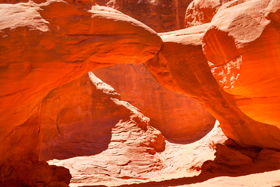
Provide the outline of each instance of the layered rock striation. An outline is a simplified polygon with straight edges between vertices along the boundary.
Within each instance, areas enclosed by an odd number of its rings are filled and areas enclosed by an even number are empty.
[[[125,14],[130,16],[140,21],[148,26],[157,32],[163,32],[181,29],[185,27],[185,13],[187,8],[192,1],[193,0],[147,0],[141,1],[119,0],[94,0],[99,5],[110,7],[120,11]]]

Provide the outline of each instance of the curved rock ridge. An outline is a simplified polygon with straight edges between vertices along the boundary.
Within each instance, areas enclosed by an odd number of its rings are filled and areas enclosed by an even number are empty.
[[[79,6],[67,4],[63,2],[53,2],[36,6],[32,3],[26,4],[1,4],[1,11],[5,16],[1,16],[1,85],[0,89],[2,103],[1,112],[1,125],[5,121],[9,121],[10,124],[23,123],[27,118],[44,94],[54,88],[64,84],[80,76],[88,70],[119,63],[140,63],[152,58],[159,49],[161,45],[161,40],[152,30],[141,23],[115,10],[109,8],[93,7],[89,10],[84,10]],[[62,14],[60,9],[65,9]]]
[[[41,103],[44,97],[53,89],[74,80],[90,70],[119,63],[141,63],[153,57],[161,47],[162,40],[153,30],[141,23],[113,9],[99,6],[92,7],[81,3],[68,3],[61,1],[50,1],[39,4],[31,2],[14,4],[0,3],[0,10],[1,14],[0,21],[0,100],[1,105],[0,114],[0,165],[7,165],[6,162],[15,163],[15,167],[19,168],[32,167],[31,161],[36,165],[38,161],[41,140],[40,117]],[[24,173],[18,173],[18,180],[24,179]],[[32,186],[28,182],[26,185]]]
[[[212,73],[218,82],[223,88],[227,92],[233,95],[236,100],[237,107],[248,116],[257,121],[275,126],[280,128],[280,87],[278,86],[280,81],[280,65],[279,61],[280,37],[279,21],[280,2],[274,1],[256,1],[239,2],[243,4],[234,3],[230,6],[222,7],[212,21],[211,25],[206,32],[203,41],[203,49],[211,68]]]
[[[248,65],[247,72],[243,68],[246,61],[251,62],[249,58],[244,59],[244,56],[239,56],[235,49],[245,38],[248,43],[240,46],[246,46],[248,51],[256,49],[253,45],[247,45],[250,40],[259,38],[261,40],[261,35],[253,34],[259,32],[257,24],[254,31],[246,24],[254,25],[254,22],[244,22],[244,33],[243,33],[239,23],[235,28],[227,18],[228,29],[235,31],[244,34],[239,37],[239,41],[233,42],[232,36],[223,31],[218,31],[217,25],[222,28],[226,26],[222,21],[226,21],[222,16],[226,17],[231,14],[237,16],[243,14],[246,19],[246,11],[242,11],[246,7],[243,2],[240,9],[237,9],[229,14],[230,8],[221,7],[221,10],[215,15],[214,20],[210,23],[177,31],[159,34],[164,42],[161,50],[155,58],[145,63],[147,67],[157,80],[159,82],[166,87],[174,91],[179,92],[196,99],[205,107],[210,111],[213,116],[221,122],[221,126],[225,134],[230,138],[244,146],[257,146],[269,148],[279,149],[280,141],[279,135],[280,131],[277,125],[279,116],[278,93],[279,86],[277,88],[279,73],[278,69],[279,61],[276,57],[262,56],[265,58],[256,57],[252,57],[256,62],[263,63],[271,59],[274,71],[268,71],[270,67],[262,68],[263,72],[258,72],[258,76],[252,72],[250,68],[254,64]],[[272,92],[267,94],[266,97],[272,96],[270,103],[264,102],[263,109],[270,109],[269,113],[261,112],[261,108],[254,107],[253,105],[246,105],[246,101],[241,105],[240,101],[238,97],[242,97],[242,92],[247,90],[253,93],[262,93],[258,90],[266,90],[269,86]],[[277,47],[279,27],[271,27],[272,32],[266,34],[267,37],[276,35],[276,40],[267,43],[265,52],[273,46]],[[252,9],[256,6],[260,6],[260,10],[264,10],[267,7],[256,1],[249,1],[246,5]],[[237,82],[244,80],[244,87],[235,88],[238,84],[232,85],[229,81]],[[262,88],[247,83],[254,82]],[[263,24],[270,21],[259,19]],[[255,103],[261,104],[258,99],[257,97]],[[252,108],[246,113],[246,107]],[[224,73],[214,67],[223,69]],[[236,90],[236,96],[232,95],[234,90]],[[269,120],[276,120],[271,124]],[[242,15],[237,21],[242,20]],[[219,56],[223,60],[217,60]],[[249,114],[258,111],[253,115]],[[274,119],[269,117],[274,115]],[[277,54],[277,48],[274,53]],[[225,4],[227,7],[230,3]],[[270,72],[271,76],[267,76]],[[240,79],[243,75],[244,79]],[[252,100],[256,99],[252,96]],[[262,43],[259,43],[260,48]]]
[[[99,7],[93,7],[89,10],[85,10],[78,6],[67,4],[63,2],[52,2],[38,6],[31,3],[27,4],[0,4],[2,12],[4,16],[1,16],[1,84],[0,88],[1,96],[1,115],[0,119],[1,123],[1,132],[3,132],[3,138],[17,125],[22,124],[38,107],[40,100],[52,89],[68,82],[80,76],[88,70],[117,63],[140,63],[152,58],[159,49],[161,45],[161,39],[150,29],[141,23],[112,9]],[[65,9],[62,14],[61,8]],[[32,20],[38,20],[34,23]]]
[[[70,182],[73,184],[93,184],[97,182],[105,182],[124,179],[136,178],[140,179],[152,173],[154,175],[165,166],[163,160],[158,158],[158,152],[165,151],[165,140],[162,134],[157,130],[150,126],[149,122],[149,118],[145,117],[137,108],[120,99],[120,95],[109,85],[97,78],[93,73],[89,72],[80,78],[53,90],[43,99],[41,112],[42,120],[41,130],[43,135],[43,139],[40,154],[40,160],[48,160],[49,163],[63,166],[69,168],[73,177]]]

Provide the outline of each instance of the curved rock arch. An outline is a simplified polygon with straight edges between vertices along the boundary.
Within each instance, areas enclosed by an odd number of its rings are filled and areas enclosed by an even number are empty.
[[[211,27],[206,25],[170,33],[160,34],[161,38],[152,30],[143,24],[112,9],[97,6],[91,7],[86,3],[80,5],[62,2],[49,1],[39,4],[31,2],[23,4],[1,4],[1,9],[6,15],[0,18],[1,76],[0,96],[1,108],[0,129],[2,134],[0,138],[0,147],[2,158],[0,164],[10,160],[31,160],[36,161],[38,157],[38,147],[40,139],[40,127],[36,125],[37,118],[35,114],[39,111],[41,100],[49,91],[78,77],[90,70],[119,63],[144,63],[154,76],[161,84],[174,91],[182,93],[196,99],[203,105],[219,120],[226,135],[240,144],[246,146],[258,146],[268,148],[279,149],[280,141],[279,135],[280,131],[274,120],[272,125],[262,123],[264,118],[257,118],[260,122],[253,120],[254,115],[246,113],[247,109],[235,102],[240,95],[230,95],[235,92],[226,91],[215,81],[220,78],[212,75],[211,70],[207,63],[209,59],[214,59],[208,54],[222,52],[222,61],[228,57],[227,51],[221,48],[216,51],[208,52],[207,45],[219,46],[219,38],[224,32],[229,36],[235,37],[235,44],[240,52],[248,52],[251,43],[258,42],[256,38],[253,42],[243,38],[249,30],[245,28],[242,36],[242,40],[238,40],[238,27],[234,28],[229,24],[227,28],[219,22],[219,17],[224,18],[227,7],[216,15]],[[276,33],[278,42],[279,38],[279,25],[278,21],[279,11],[269,9],[270,1],[265,1],[260,6],[253,18],[263,31],[257,38],[267,38],[269,32]],[[17,133],[30,128],[33,131],[27,132],[28,137],[23,145],[34,139],[39,140],[21,150],[18,144],[13,151],[7,151],[21,139]],[[249,19],[241,13],[240,17],[232,17],[231,23],[240,23],[241,27]],[[277,75],[279,66],[278,53],[273,53],[274,68]],[[251,8],[259,0],[245,2],[242,6]],[[279,103],[279,89],[276,89],[275,103]],[[279,77],[275,76],[275,80],[268,83],[272,86],[279,81]],[[239,81],[235,81],[237,86],[242,85]],[[271,108],[279,112],[279,107]],[[273,46],[279,47],[277,43],[272,43]],[[271,1],[279,7],[276,1]],[[265,43],[268,48],[271,43]],[[256,51],[264,47],[259,46]],[[261,11],[267,7],[266,12]],[[228,7],[231,11],[235,8]],[[279,118],[275,117],[277,123]]]

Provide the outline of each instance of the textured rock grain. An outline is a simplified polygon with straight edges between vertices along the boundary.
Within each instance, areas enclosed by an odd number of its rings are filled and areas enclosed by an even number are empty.
[[[103,6],[107,6],[118,10],[144,23],[151,28],[157,32],[163,32],[176,30],[184,28],[185,13],[188,6],[193,0],[146,0],[142,1],[120,0],[95,0],[96,3]]]
[[[72,183],[80,183],[91,184],[97,182],[125,179],[126,178],[139,179],[154,175],[164,167],[164,160],[158,159],[157,152],[163,152],[165,148],[165,140],[162,134],[157,130],[150,126],[149,122],[149,118],[145,117],[137,108],[124,101],[120,100],[120,96],[112,87],[98,79],[94,74],[90,72],[82,77],[52,91],[45,98],[42,104],[42,128],[43,140],[40,155],[41,160],[49,160],[49,163],[56,164],[60,161],[65,167],[69,168],[73,176]]]
[[[193,0],[187,8],[185,18],[185,27],[187,28],[189,27],[201,25],[206,23],[210,23],[212,19],[215,15],[221,6],[226,3],[231,1],[233,0]]]

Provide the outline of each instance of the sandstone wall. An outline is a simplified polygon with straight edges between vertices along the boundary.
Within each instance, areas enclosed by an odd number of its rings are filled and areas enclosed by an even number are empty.
[[[160,130],[167,138],[175,140],[193,141],[198,139],[205,135],[213,126],[215,122],[214,118],[195,100],[187,97],[167,90],[158,84],[142,64],[122,65],[95,70],[94,73],[103,80],[114,87],[121,94],[123,99],[129,102],[140,109],[143,113],[151,119],[151,125]],[[153,29],[158,32],[164,32],[184,28],[184,18],[187,7],[191,1],[184,0],[168,1],[164,0],[158,1],[124,1],[119,0],[106,2],[101,0],[95,2],[96,3],[114,8],[144,23]]]
[[[95,0],[96,3],[103,6],[107,6],[113,8],[122,12],[125,14],[130,16],[144,23],[151,28],[157,32],[163,32],[181,29],[185,27],[185,13],[187,8],[192,1],[193,0],[145,0],[141,1],[127,0]]]
[[[0,182],[5,186],[9,186],[21,184],[29,186],[35,186],[39,179],[45,186],[54,181],[69,183],[69,170],[62,179],[57,172],[52,172],[57,167],[49,167],[47,163],[38,161],[42,137],[40,112],[42,100],[51,90],[80,77],[88,71],[101,67],[112,65],[112,59],[119,59],[113,63],[135,62],[140,64],[153,57],[161,46],[161,40],[154,31],[143,24],[115,10],[104,7],[90,7],[88,2],[78,3],[54,2],[38,4],[32,2],[26,3],[1,3],[0,31],[0,101],[1,105],[0,112],[0,159],[1,171],[4,171]],[[48,176],[41,178],[36,175],[43,176],[45,171],[43,167],[55,177]],[[42,173],[33,172],[33,168],[41,168]]]
[[[148,71],[145,66],[138,64],[132,65],[119,65],[95,70],[94,73],[105,81],[109,83],[121,94],[123,99],[140,109],[140,111],[151,119],[151,125],[161,131],[165,137],[173,140],[186,141],[194,141],[204,136],[213,126],[216,120],[195,100],[185,96],[171,91],[159,85]]]

